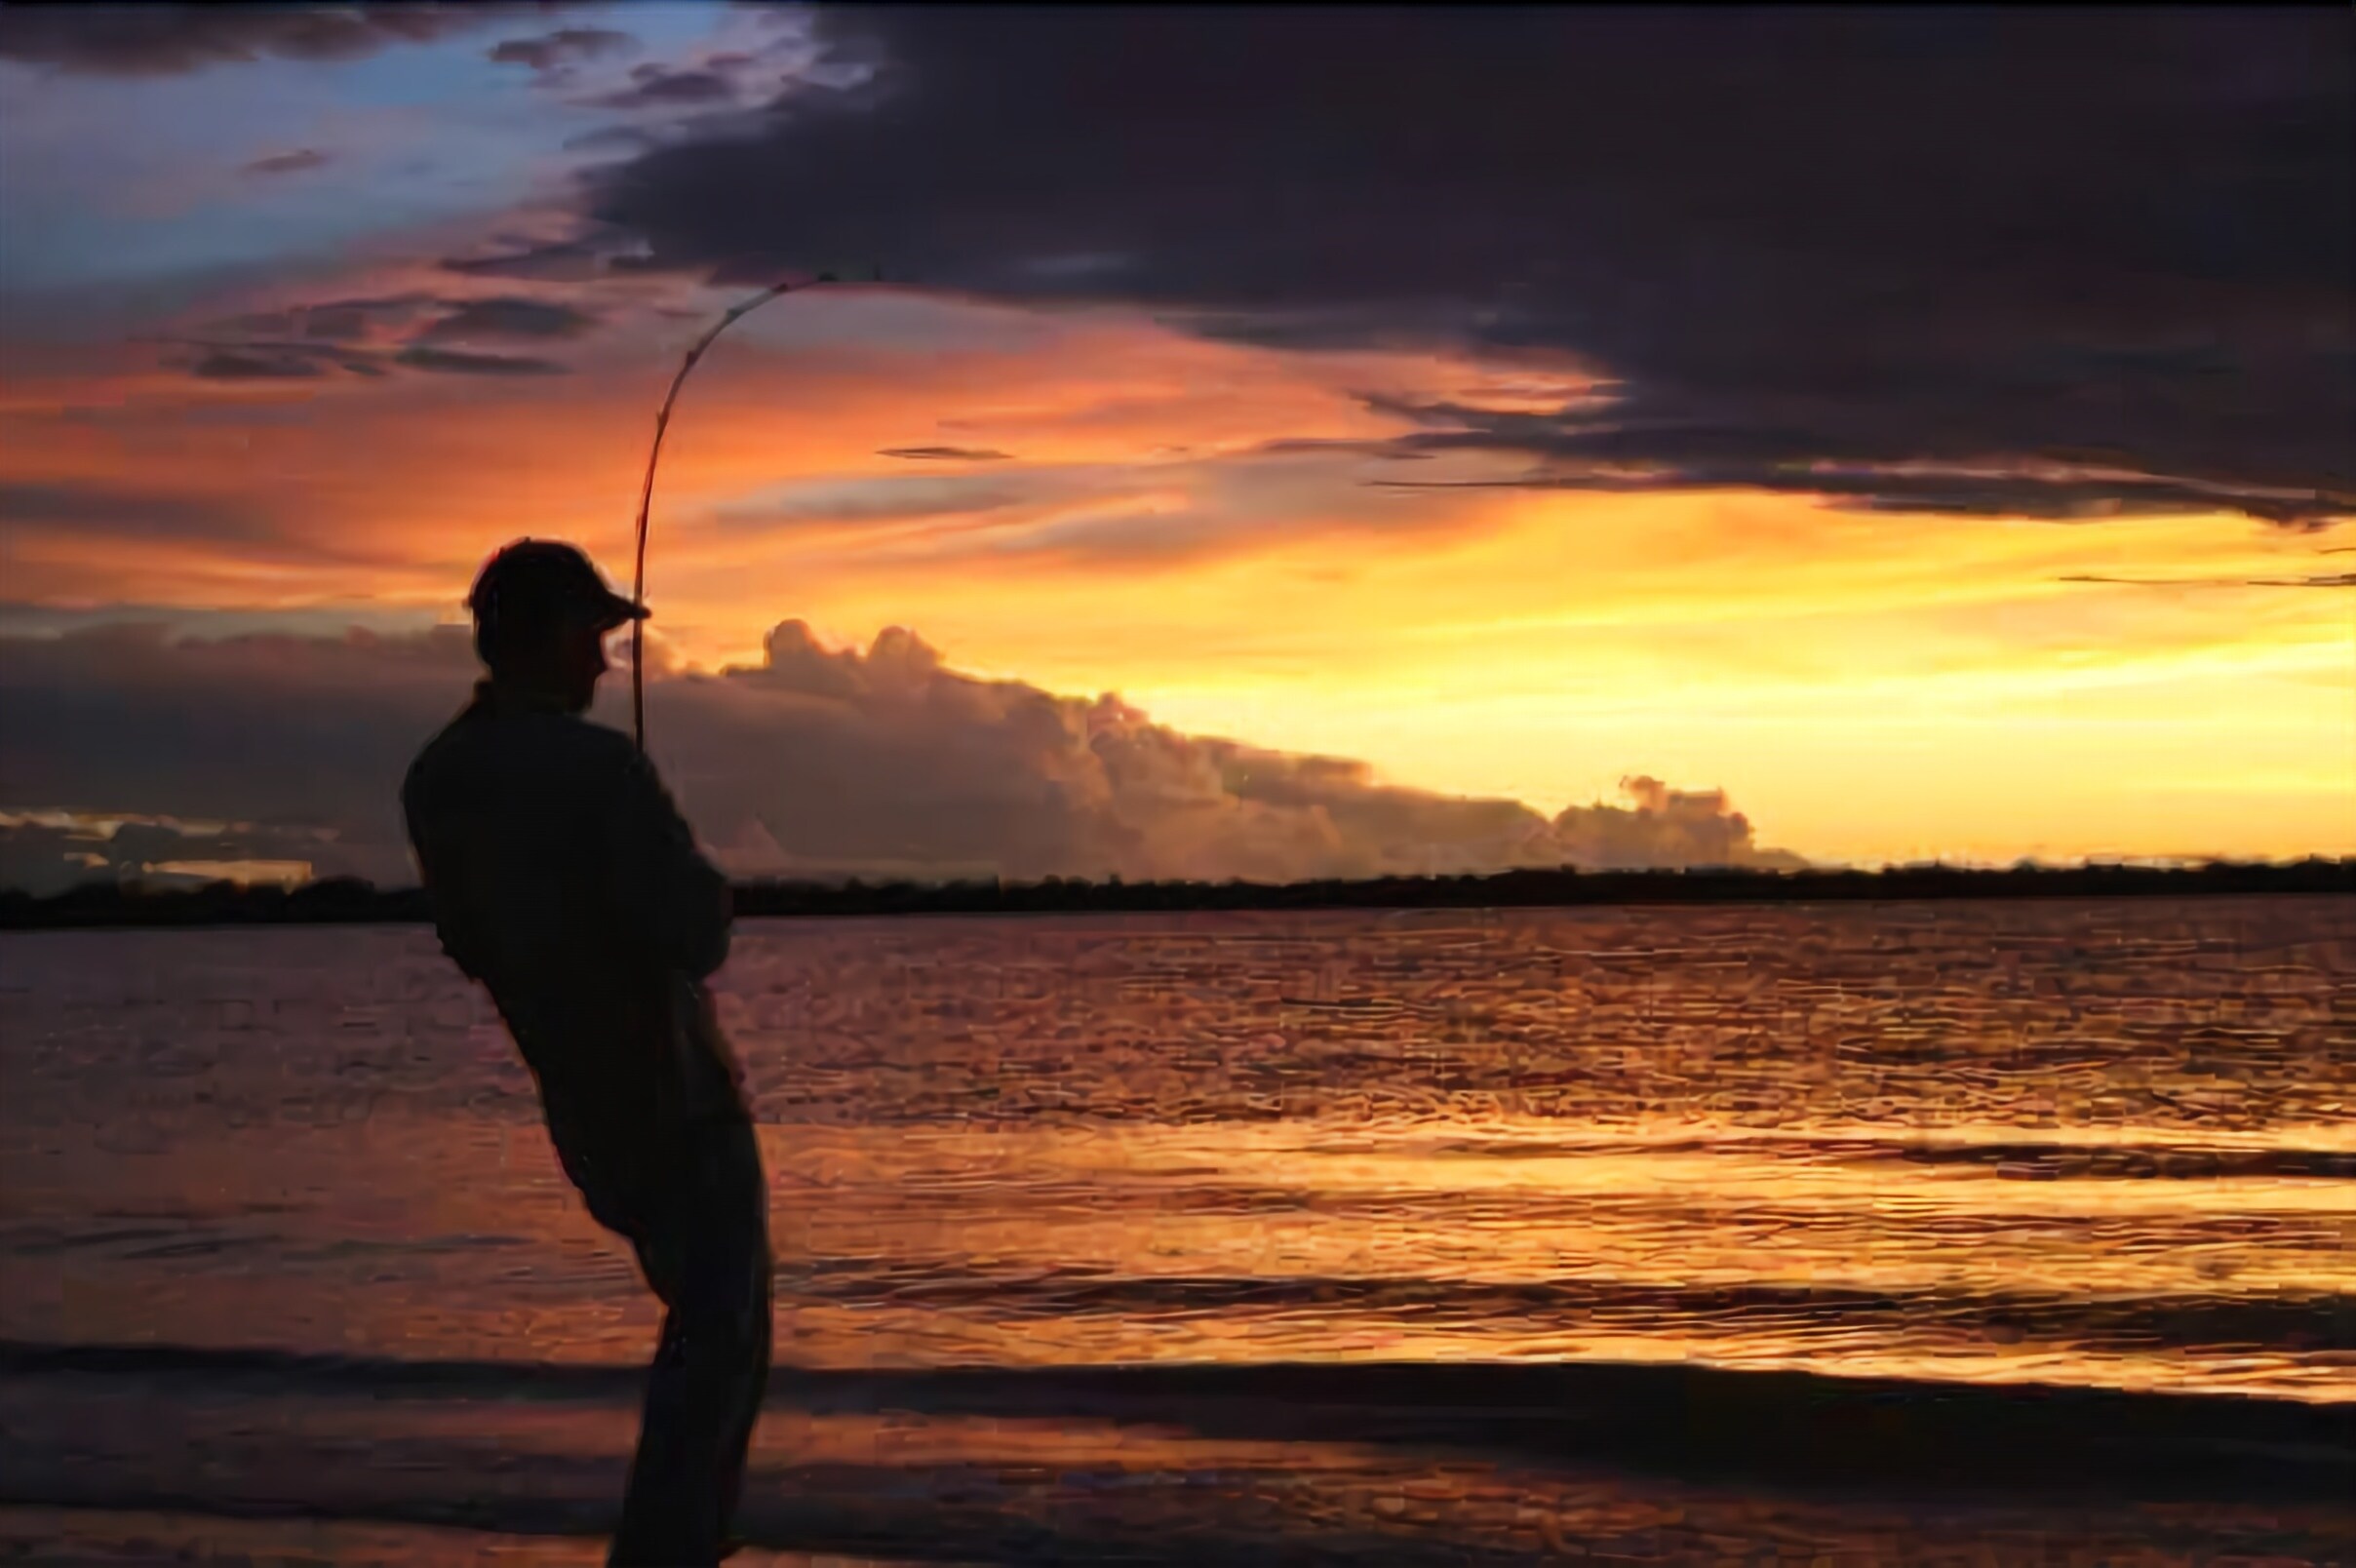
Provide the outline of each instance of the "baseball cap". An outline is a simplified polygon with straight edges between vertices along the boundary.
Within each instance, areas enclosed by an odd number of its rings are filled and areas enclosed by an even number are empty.
[[[589,621],[602,630],[648,618],[650,611],[610,590],[585,554],[574,546],[558,541],[522,538],[497,551],[481,569],[467,602],[477,621],[514,627],[556,624],[566,621]]]

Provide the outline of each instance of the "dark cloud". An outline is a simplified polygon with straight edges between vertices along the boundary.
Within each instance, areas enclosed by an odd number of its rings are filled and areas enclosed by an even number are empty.
[[[174,643],[155,626],[114,625],[50,638],[0,638],[0,717],[12,738],[0,759],[0,801],[27,803],[24,809],[95,807],[100,813],[231,823],[295,823],[332,829],[335,837],[313,856],[324,873],[344,870],[403,882],[405,860],[395,790],[415,745],[455,704],[474,662],[466,632],[455,628],[412,638],[248,636],[208,643]]]
[[[447,258],[440,263],[444,269],[462,276],[494,277],[552,282],[578,282],[598,279],[616,269],[616,264],[639,251],[634,242],[612,233],[593,233],[566,240],[533,242],[508,242],[510,248],[485,256]]]
[[[218,324],[217,332],[260,337],[291,337],[315,343],[353,344],[397,332],[419,316],[445,303],[428,294],[412,294],[394,296],[334,298],[236,317]]]
[[[1591,481],[1600,463],[1678,482],[1816,490],[1808,465],[1835,463],[1887,482],[1831,487],[1861,506],[1997,505],[2040,517],[2170,507],[2201,498],[2290,523],[2347,515],[2356,490],[2351,137],[2356,19],[2343,8],[2081,10],[1369,10],[1339,20],[1315,8],[1054,10],[912,7],[820,13],[835,82],[805,72],[755,126],[686,137],[592,174],[588,220],[646,240],[651,262],[739,284],[854,255],[939,286],[1020,297],[1138,302],[1205,331],[1307,347],[1457,342],[1499,356],[1568,357],[1613,377],[1617,402],[1537,417],[1460,409],[1433,427],[1548,483]],[[1995,476],[1945,490],[1904,473],[1913,463]]]
[[[282,345],[287,351],[314,355],[358,352],[359,347],[475,340],[559,340],[579,337],[602,323],[602,316],[576,305],[521,295],[463,298],[414,293],[400,295],[327,299],[228,319],[217,326],[220,333],[295,341]],[[261,345],[250,340],[237,346],[251,350]]]
[[[1755,848],[1749,824],[1716,792],[1672,792],[1646,778],[1629,781],[1630,806],[1577,806],[1551,819],[1512,801],[1457,799],[1383,785],[1363,764],[1180,734],[1110,695],[1082,699],[958,674],[913,633],[887,630],[864,652],[822,648],[799,621],[772,631],[761,667],[648,681],[649,735],[690,819],[734,875],[1247,877],[1274,880],[1331,875],[1495,870],[1529,865],[1788,864],[1790,858]],[[252,635],[206,642],[172,642],[156,627],[111,626],[48,638],[0,638],[0,718],[12,741],[0,758],[0,812],[63,811],[222,824],[193,856],[175,841],[139,843],[137,859],[304,859],[322,875],[352,873],[390,884],[412,882],[394,789],[415,747],[463,701],[475,667],[462,627],[405,637]],[[609,689],[603,718],[620,721],[627,692]]]
[[[496,376],[522,376],[565,373],[567,368],[555,362],[533,358],[486,354],[419,345],[404,348],[393,356],[394,362],[406,368],[440,373]]]
[[[634,69],[630,89],[598,99],[600,106],[622,109],[705,106],[733,101],[738,88],[727,74],[706,69],[674,69],[649,63]]]
[[[945,446],[920,446],[879,450],[879,455],[910,460],[963,461],[1001,461],[1010,459],[1010,453],[989,449],[973,449]]]
[[[660,138],[642,127],[617,125],[605,127],[569,138],[564,144],[566,151],[581,151],[641,152],[659,144]]]
[[[305,172],[323,167],[331,161],[327,155],[316,150],[305,148],[260,158],[243,166],[242,173],[251,176],[271,176]]]
[[[2048,463],[2012,469],[1822,455],[1802,460],[1803,443],[1769,432],[1646,428],[1621,429],[1582,413],[1556,417],[1466,413],[1458,430],[1408,437],[1394,445],[1397,456],[1469,451],[1510,452],[1538,459],[1538,471],[1517,479],[1472,481],[1373,480],[1378,487],[1404,490],[1505,488],[1630,492],[1730,489],[1792,491],[1824,496],[1844,508],[1878,512],[2007,517],[2067,522],[2231,511],[2288,528],[2308,528],[2356,512],[2356,494],[2282,490]]]
[[[501,42],[487,54],[493,63],[525,64],[536,73],[544,73],[569,64],[636,50],[640,44],[632,35],[612,29],[590,27],[568,27],[537,37],[512,39]]]
[[[1393,461],[1429,460],[1432,454],[1406,449],[1395,442],[1318,438],[1290,438],[1262,443],[1243,455],[1276,457],[1314,454],[1352,454]]]
[[[189,367],[190,373],[201,379],[227,380],[314,379],[327,373],[327,366],[314,355],[284,351],[216,350],[199,355]]]
[[[366,376],[383,375],[383,366],[370,353],[334,340],[249,340],[245,341],[180,344],[175,363],[198,379],[227,380],[314,379],[335,371]]]
[[[0,58],[80,73],[135,76],[178,74],[225,63],[246,63],[271,58],[315,61],[351,60],[394,45],[429,43],[448,35],[523,16],[546,15],[564,8],[550,0],[538,4],[189,5],[98,5],[15,6],[0,10]]]
[[[418,340],[428,342],[487,339],[544,340],[575,338],[596,327],[602,319],[591,312],[560,303],[516,296],[506,296],[464,301],[427,328]]]
[[[199,378],[231,380],[318,378],[334,371],[378,377],[394,367],[437,372],[514,375],[562,372],[564,367],[545,360],[503,356],[443,346],[452,343],[569,340],[590,331],[604,320],[592,311],[562,303],[515,295],[464,300],[415,294],[395,296],[331,299],[234,318],[218,324],[221,340],[181,342],[180,366]]]
[[[20,542],[36,535],[69,533],[81,547],[107,540],[129,566],[139,552],[158,546],[184,546],[192,537],[236,546],[241,559],[254,566],[337,567],[358,570],[379,569],[382,560],[331,534],[288,527],[269,505],[250,497],[170,492],[137,486],[78,481],[0,482],[0,581],[9,581]],[[34,607],[0,603],[0,617],[20,622]]]

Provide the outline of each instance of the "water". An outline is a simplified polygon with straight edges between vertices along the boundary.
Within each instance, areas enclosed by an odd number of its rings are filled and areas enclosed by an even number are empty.
[[[2328,1561],[2341,1521],[2304,1493],[2168,1514],[2168,1494],[2031,1507],[2014,1476],[1962,1519],[1914,1487],[1808,1503],[1788,1484],[1616,1462],[1607,1435],[1668,1391],[1665,1366],[1595,1437],[1458,1463],[1466,1432],[1497,1431],[1519,1365],[1605,1362],[1796,1372],[1814,1392],[1883,1378],[1939,1411],[1938,1387],[2028,1385],[2140,1394],[2090,1431],[2217,1431],[2230,1411],[2324,1432],[2356,1399],[2356,900],[2253,900],[752,922],[721,979],[721,1013],[751,1071],[773,1195],[782,1381],[760,1437],[747,1533],[769,1546],[1040,1560],[1247,1560],[1241,1543],[1284,1540],[1293,1560],[1531,1561],[1609,1541],[1663,1561],[1747,1547],[1862,1561],[2192,1561],[2231,1548]],[[462,1561],[486,1540],[586,1562],[617,1478],[655,1313],[625,1254],[585,1217],[548,1151],[528,1078],[490,1009],[416,928],[18,934],[0,942],[0,1320],[6,1541],[74,1560],[121,1560],[89,1506],[150,1509],[164,1537],[251,1557],[256,1530],[296,1560]],[[1165,1381],[1100,1389],[1080,1369],[1146,1362]],[[102,1365],[57,1355],[70,1346],[168,1347]],[[1397,1362],[1462,1368],[1444,1393],[1397,1377]],[[951,1366],[1004,1369],[989,1397],[957,1393]],[[1371,1439],[1374,1407],[1416,1410],[1417,1432]],[[1305,1361],[1357,1378],[1286,1384]],[[1262,1368],[1230,1390],[1204,1367]]]

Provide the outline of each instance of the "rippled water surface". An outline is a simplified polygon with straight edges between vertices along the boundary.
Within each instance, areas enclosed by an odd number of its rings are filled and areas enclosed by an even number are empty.
[[[753,1077],[773,1191],[781,1361],[813,1368],[1059,1367],[1119,1362],[1640,1360],[1934,1379],[2356,1399],[2356,899],[2251,899],[1816,907],[750,922],[722,977],[722,1011]],[[529,1080],[492,1014],[417,928],[17,934],[0,940],[0,1337],[20,1344],[147,1344],[390,1358],[631,1364],[645,1356],[655,1315],[626,1257],[584,1216],[548,1152]]]

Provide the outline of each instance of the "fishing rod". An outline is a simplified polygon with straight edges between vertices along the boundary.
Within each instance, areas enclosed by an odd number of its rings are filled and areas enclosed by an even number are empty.
[[[813,278],[779,282],[727,311],[689,347],[658,410],[636,523],[636,544],[632,603],[644,606],[645,574],[651,496],[660,451],[674,405],[688,374],[721,333],[757,308],[784,294],[841,281],[829,271]],[[632,706],[635,742],[642,755],[646,750],[643,667],[644,617],[632,621]],[[876,268],[875,281],[882,281],[881,268]]]

